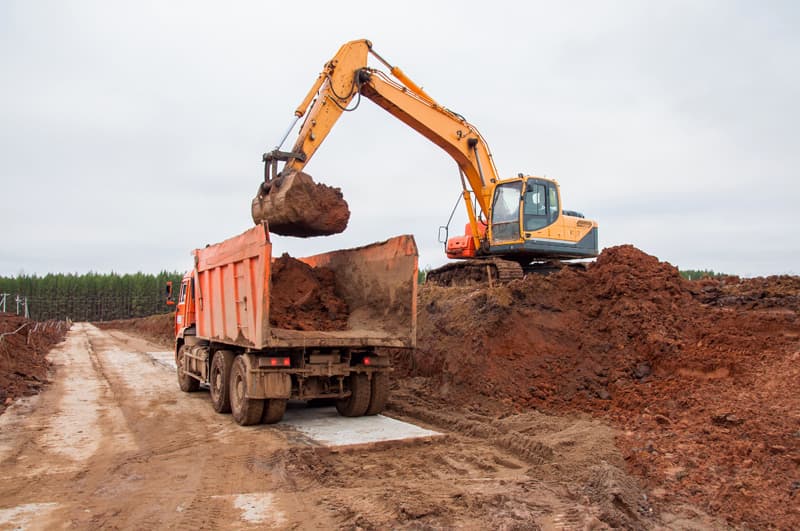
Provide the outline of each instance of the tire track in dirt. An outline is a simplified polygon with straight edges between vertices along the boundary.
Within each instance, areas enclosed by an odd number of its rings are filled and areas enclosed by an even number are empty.
[[[154,347],[134,337],[121,342],[86,324],[76,324],[64,344],[50,354],[55,366],[54,382],[40,397],[18,403],[0,417],[0,458],[6,478],[0,484],[0,527],[23,524],[30,529],[49,529],[55,524],[88,529],[173,527],[182,521],[196,525],[206,519],[212,527],[240,528],[263,527],[269,523],[256,509],[266,509],[258,493],[264,490],[264,474],[254,472],[253,455],[268,455],[285,444],[284,435],[274,430],[240,428],[228,417],[214,414],[204,393],[185,395],[179,391],[173,373],[153,363],[143,354]],[[272,497],[272,505],[279,510],[280,496]],[[39,506],[48,508],[37,511],[28,509]]]

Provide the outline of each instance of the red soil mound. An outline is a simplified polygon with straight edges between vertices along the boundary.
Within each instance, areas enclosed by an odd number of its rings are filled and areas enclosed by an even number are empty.
[[[46,382],[49,364],[45,356],[50,349],[64,338],[68,327],[66,323],[57,321],[37,322],[12,314],[0,313],[0,413],[18,397],[36,394]]]
[[[496,288],[446,288],[425,285],[419,296],[418,350],[405,368],[408,374],[433,377],[442,393],[455,402],[480,402],[480,396],[499,398],[520,409],[531,408],[553,411],[583,411],[612,419],[624,430],[620,442],[632,469],[655,486],[668,482],[674,489],[655,491],[662,499],[690,501],[737,524],[800,528],[796,494],[800,487],[800,396],[795,391],[800,375],[800,326],[796,304],[800,283],[795,276],[745,280],[729,278],[692,283],[681,278],[676,268],[629,245],[607,249],[584,271],[569,268],[549,276],[533,276]]]

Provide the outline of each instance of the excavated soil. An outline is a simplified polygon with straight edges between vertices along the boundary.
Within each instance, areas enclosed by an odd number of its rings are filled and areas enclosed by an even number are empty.
[[[796,391],[800,375],[800,322],[797,311],[800,282],[795,276],[743,280],[734,277],[696,282],[685,281],[674,267],[629,245],[606,249],[586,270],[565,269],[551,276],[533,276],[494,288],[448,288],[426,285],[420,290],[417,352],[397,358],[405,375],[428,377],[426,392],[452,403],[481,407],[487,398],[500,400],[510,411],[585,412],[614,422],[623,432],[618,441],[628,468],[648,485],[656,505],[689,503],[733,524],[757,527],[800,528],[800,396]]]
[[[256,196],[252,202],[252,219],[257,225],[266,220],[270,232],[284,236],[307,237],[329,235],[341,233],[346,229],[350,215],[348,204],[344,199],[340,189],[316,182],[306,173],[296,172],[274,180],[268,194]]]
[[[37,322],[12,314],[0,313],[0,414],[17,398],[37,393],[47,381],[49,364],[45,357],[46,353],[56,344],[63,340],[68,328],[66,323],[57,321]]]
[[[330,331],[346,329],[349,315],[347,304],[336,292],[336,280],[334,270],[322,267],[314,268],[285,254],[272,262],[272,283],[270,293],[270,324],[274,327],[293,330],[317,330]]]
[[[97,322],[92,323],[99,328],[107,330],[122,329],[133,332],[143,337],[168,349],[174,348],[175,335],[174,332],[174,313],[164,313],[141,318],[137,318]]]

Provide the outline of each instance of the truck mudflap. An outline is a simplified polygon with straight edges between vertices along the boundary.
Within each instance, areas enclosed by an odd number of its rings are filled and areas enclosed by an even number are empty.
[[[290,373],[274,370],[267,370],[259,368],[258,360],[256,356],[248,354],[243,354],[242,357],[247,368],[248,377],[245,393],[246,398],[255,399],[289,399],[291,395],[291,390],[292,386]]]

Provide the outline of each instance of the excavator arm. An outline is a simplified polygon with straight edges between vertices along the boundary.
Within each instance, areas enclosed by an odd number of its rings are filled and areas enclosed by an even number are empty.
[[[478,131],[460,115],[440,105],[410,79],[397,67],[390,64],[374,51],[369,40],[357,40],[345,44],[325,66],[308,93],[295,112],[295,122],[306,116],[291,152],[281,152],[278,145],[275,151],[265,154],[265,182],[261,193],[268,192],[272,180],[301,172],[325,139],[343,113],[354,109],[349,108],[355,98],[357,107],[361,97],[366,97],[447,152],[456,162],[461,172],[463,193],[476,246],[481,236],[478,223],[481,213],[485,216],[489,211],[493,185],[499,180],[489,147]],[[370,53],[386,66],[395,80],[384,72],[366,65]],[[481,211],[476,213],[472,203],[470,188]],[[280,160],[286,161],[281,171],[277,172],[275,163]]]

